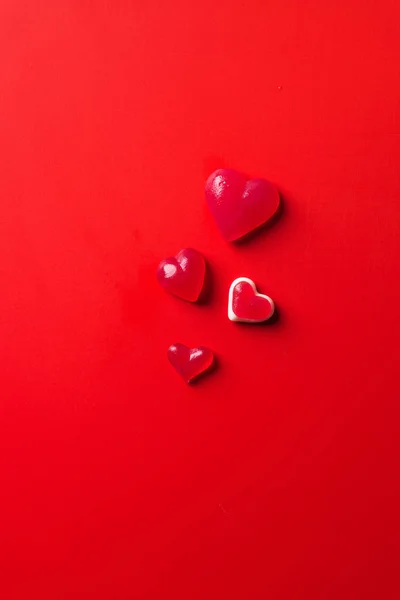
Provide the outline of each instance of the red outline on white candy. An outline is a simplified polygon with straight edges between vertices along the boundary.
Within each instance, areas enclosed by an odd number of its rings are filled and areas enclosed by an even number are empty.
[[[228,305],[228,317],[231,321],[235,322],[254,323],[263,322],[269,320],[273,316],[275,309],[275,305],[273,300],[269,296],[262,294],[258,293],[255,283],[251,279],[244,277],[239,277],[233,281],[231,285],[229,290]],[[255,295],[267,299],[270,303],[272,308],[272,312],[266,319],[258,320],[250,319],[246,319],[237,317],[233,310],[233,295],[234,289],[240,282],[245,282],[249,283],[252,287],[254,291]]]

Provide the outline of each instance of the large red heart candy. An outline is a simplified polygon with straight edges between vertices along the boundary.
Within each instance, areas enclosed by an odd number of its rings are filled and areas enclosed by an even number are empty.
[[[242,277],[233,281],[230,287],[228,305],[228,316],[231,321],[251,323],[263,322],[267,320],[273,315],[275,308],[273,300],[268,296],[259,294],[253,281],[248,278]]]
[[[198,300],[203,288],[206,270],[205,259],[197,250],[190,248],[184,248],[176,256],[167,258],[161,261],[157,270],[157,278],[160,284],[167,291],[172,294],[191,302],[195,302]]]
[[[280,202],[279,192],[271,182],[261,179],[252,179],[248,180],[238,172],[232,169],[219,169],[210,175],[206,183],[205,192],[207,203],[223,236],[229,241],[238,240],[271,219],[278,210]]]
[[[214,363],[214,356],[211,350],[203,346],[199,346],[198,348],[189,348],[181,343],[177,343],[170,346],[168,350],[168,358],[171,364],[187,383],[190,383],[211,369]]]

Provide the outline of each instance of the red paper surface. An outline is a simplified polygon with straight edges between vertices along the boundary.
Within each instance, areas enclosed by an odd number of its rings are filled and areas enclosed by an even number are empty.
[[[3,0],[0,7],[0,296],[1,598],[5,600],[137,600],[284,600],[397,600],[400,595],[399,570],[399,258],[400,147],[399,4],[394,0],[340,0],[333,2],[286,0],[173,1]],[[231,246],[222,239],[204,201],[204,181],[218,167],[233,167],[252,177],[266,177],[278,185],[285,203],[280,221],[244,244]],[[156,284],[157,262],[187,246],[203,251],[212,271],[210,302],[198,307],[169,296]],[[249,277],[278,304],[280,320],[271,327],[238,326],[226,319],[229,283],[238,276]],[[219,358],[219,369],[193,387],[186,386],[167,361],[167,347],[173,342],[210,346]]]

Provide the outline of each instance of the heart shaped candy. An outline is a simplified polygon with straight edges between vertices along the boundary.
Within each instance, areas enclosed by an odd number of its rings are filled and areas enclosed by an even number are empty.
[[[211,350],[203,346],[200,346],[196,348],[189,348],[183,344],[177,343],[170,346],[168,350],[168,358],[171,364],[187,383],[191,383],[200,376],[204,374],[212,368],[214,363],[214,356]]]
[[[206,183],[205,190],[206,200],[210,209],[221,232],[227,241],[233,241],[241,238],[270,220],[278,210],[280,202],[279,192],[272,183],[263,179],[252,179],[248,180],[238,172],[232,169],[219,169],[210,175]]]
[[[190,248],[184,248],[174,257],[167,258],[161,261],[157,270],[157,277],[158,281],[163,288],[170,293],[183,299],[192,302],[196,302],[201,294],[204,283],[206,268],[205,260],[201,253],[194,249]]]
[[[234,280],[230,286],[228,304],[228,316],[231,321],[250,323],[256,323],[265,321],[272,317],[275,308],[273,300],[268,295],[259,294],[253,281],[249,278],[241,277]]]

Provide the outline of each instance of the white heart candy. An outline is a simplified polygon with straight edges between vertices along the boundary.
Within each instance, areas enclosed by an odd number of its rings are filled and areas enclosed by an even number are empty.
[[[267,320],[272,317],[275,307],[273,300],[269,296],[258,293],[255,283],[251,279],[244,277],[239,277],[232,282],[229,292],[228,305],[228,318],[232,321],[236,322],[253,323],[262,322]],[[238,316],[235,312],[234,307],[235,303],[237,311],[237,297],[235,300],[235,289],[243,283],[251,286],[255,297],[261,298],[267,301],[270,309],[267,311],[266,315],[261,318],[255,318],[250,316],[250,310],[248,316]],[[240,294],[240,289],[236,290],[236,294]]]

